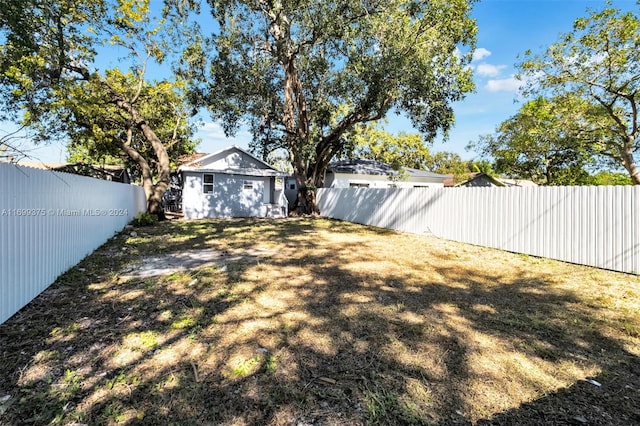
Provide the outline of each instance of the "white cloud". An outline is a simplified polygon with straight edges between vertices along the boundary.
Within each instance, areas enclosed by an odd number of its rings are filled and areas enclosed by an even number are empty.
[[[472,58],[472,61],[478,61],[483,59],[491,55],[491,51],[488,50],[484,48],[479,48],[474,51]]]
[[[493,65],[485,63],[480,63],[476,68],[478,74],[482,76],[490,77],[494,77],[498,76],[503,69],[506,68],[506,65]]]
[[[244,127],[240,128],[236,135],[229,137],[226,136],[222,127],[218,122],[205,121],[197,131],[195,136],[201,139],[201,141],[197,148],[199,152],[211,153],[219,151],[232,145],[236,145],[243,149],[248,149],[248,145],[251,140],[251,133]]]
[[[502,91],[509,92],[517,92],[523,84],[523,82],[514,76],[510,77],[505,79],[499,79],[489,80],[485,86],[486,89],[491,92],[498,92]]]
[[[212,122],[205,122],[198,131],[199,135],[203,138],[216,139],[227,139],[222,128],[218,123]]]

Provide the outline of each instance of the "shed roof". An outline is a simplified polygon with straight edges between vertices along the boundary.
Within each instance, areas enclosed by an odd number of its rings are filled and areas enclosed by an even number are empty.
[[[235,145],[233,145],[210,154],[198,154],[198,156],[192,160],[182,165],[180,168],[196,168],[200,165],[206,163],[210,158],[215,157],[225,152],[238,151],[250,157],[267,168],[275,169],[270,165],[264,161],[247,151]]]
[[[201,155],[191,161],[184,164],[179,167],[179,171],[190,171],[205,172],[234,175],[257,176],[265,177],[266,176],[288,176],[288,174],[278,170],[261,159],[237,146],[234,145],[210,154]],[[253,159],[259,165],[264,167],[243,167],[215,168],[211,168],[203,166],[210,159],[232,151],[237,151]]]

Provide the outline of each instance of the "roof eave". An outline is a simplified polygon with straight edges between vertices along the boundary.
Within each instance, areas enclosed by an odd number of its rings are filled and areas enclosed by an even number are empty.
[[[268,168],[277,171],[274,167],[250,153],[241,148],[236,145],[232,145],[232,146],[222,149],[210,154],[192,161],[183,165],[178,168],[179,171],[185,169],[190,168],[194,168],[194,164],[202,163],[209,158],[210,158],[229,150],[235,149],[252,158],[258,162],[264,165]]]
[[[223,169],[225,170],[217,169],[202,168],[192,167],[182,167],[178,170],[181,172],[193,172],[202,173],[223,174],[234,175],[257,176],[263,177],[267,176],[286,177],[290,174],[274,169]]]

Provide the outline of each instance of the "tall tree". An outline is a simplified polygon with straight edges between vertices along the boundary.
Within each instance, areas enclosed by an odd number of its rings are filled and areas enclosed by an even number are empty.
[[[192,152],[196,145],[191,138],[193,131],[187,120],[190,115],[183,89],[185,84],[180,82],[144,82],[132,73],[124,75],[118,70],[108,70],[105,78],[109,85],[135,104],[139,115],[162,143],[169,163],[168,168],[158,160],[158,147],[154,147],[149,138],[139,131],[129,112],[116,104],[104,103],[109,95],[103,92],[102,82],[88,90],[85,85],[77,87],[82,91],[73,94],[74,101],[68,106],[73,113],[74,130],[69,136],[68,150],[71,160],[89,162],[99,162],[103,159],[118,158],[126,164],[134,167],[134,176],[141,181],[146,194],[161,197],[164,192],[160,187],[159,182],[170,177],[168,175],[171,168],[175,168],[177,159],[183,154]]]
[[[469,67],[477,27],[469,16],[472,0],[379,0],[356,2],[349,0],[209,0],[213,15],[219,25],[219,32],[186,52],[185,59],[192,67],[193,75],[201,77],[194,89],[194,100],[209,107],[214,117],[223,121],[231,134],[241,122],[249,123],[255,140],[271,148],[286,148],[298,185],[297,212],[316,213],[315,188],[322,186],[326,168],[331,160],[345,148],[344,134],[358,124],[382,119],[391,109],[404,112],[429,142],[441,131],[446,134],[454,120],[452,104],[474,88]],[[206,65],[203,57],[210,58],[210,66]]]
[[[548,48],[544,54],[538,55],[527,52],[525,61],[519,65],[522,78],[528,81],[525,94],[546,94],[547,98],[562,99],[562,103],[556,101],[557,111],[563,119],[558,124],[566,134],[570,134],[584,146],[592,155],[604,157],[625,168],[635,185],[640,184],[640,174],[635,157],[640,146],[640,26],[639,16],[631,12],[624,13],[617,9],[608,7],[598,12],[591,12],[589,16],[575,20],[573,31],[560,37],[559,41]]]
[[[582,143],[571,134],[565,132],[563,117],[558,114],[560,100],[555,102],[540,97],[524,104],[517,114],[500,124],[495,134],[484,136],[469,146],[485,157],[494,158],[495,171],[509,176],[532,180],[537,183],[545,185],[568,185],[585,183],[589,175],[585,168],[591,161],[591,157]]]
[[[147,200],[147,211],[163,217],[162,197],[170,182],[170,161],[166,144],[172,144],[188,151],[194,146],[188,140],[192,129],[188,126],[180,84],[169,80],[149,81],[145,78],[148,64],[163,62],[172,46],[166,38],[180,34],[168,32],[170,27],[164,19],[152,13],[148,0],[50,0],[0,0],[0,36],[5,40],[0,47],[0,98],[6,118],[17,120],[36,132],[37,140],[44,141],[54,138],[69,138],[73,144],[92,143],[102,147],[97,151],[107,151],[115,145],[139,167]],[[99,51],[106,52],[106,57],[125,51],[126,73],[115,67],[101,71],[98,67]]]
[[[425,168],[430,171],[436,173],[453,175],[453,179],[455,183],[461,182],[467,180],[469,177],[469,173],[480,170],[475,170],[473,161],[469,161],[463,160],[459,154],[445,151],[441,151],[433,153],[426,163]]]

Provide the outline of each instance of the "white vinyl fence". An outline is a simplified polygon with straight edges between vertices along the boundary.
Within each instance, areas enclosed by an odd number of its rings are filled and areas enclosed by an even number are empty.
[[[318,189],[318,204],[322,216],[413,233],[430,233],[442,238],[515,252],[634,274],[640,273],[640,185],[609,187],[457,188],[370,189],[366,188]]]
[[[120,230],[140,212],[145,211],[145,196],[141,187],[69,174],[36,169],[0,163],[0,324],[29,302],[56,280],[58,276],[76,264]]]

